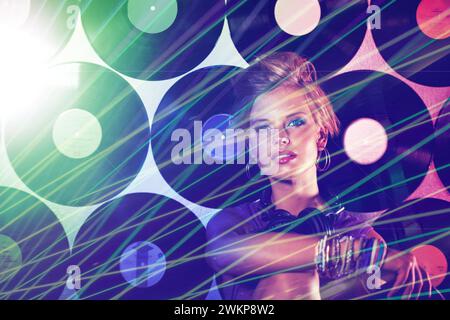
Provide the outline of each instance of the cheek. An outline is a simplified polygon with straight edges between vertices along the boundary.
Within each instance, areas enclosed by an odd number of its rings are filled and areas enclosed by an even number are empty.
[[[316,158],[318,153],[316,136],[314,130],[310,129],[303,131],[299,130],[291,135],[292,150],[296,152],[303,158]]]

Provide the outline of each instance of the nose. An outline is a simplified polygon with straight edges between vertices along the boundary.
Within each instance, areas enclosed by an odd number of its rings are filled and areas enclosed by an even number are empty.
[[[280,145],[285,146],[289,145],[291,141],[290,140],[288,133],[284,129],[279,131],[279,139]]]
[[[288,145],[290,144],[290,140],[289,137],[285,136],[287,137],[282,137],[280,140],[280,144],[283,145]]]

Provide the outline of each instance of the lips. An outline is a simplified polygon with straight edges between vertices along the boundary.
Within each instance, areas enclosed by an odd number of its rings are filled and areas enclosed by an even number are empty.
[[[297,154],[294,152],[286,150],[282,151],[280,151],[278,157],[277,156],[279,164],[285,164],[289,162],[297,157]]]

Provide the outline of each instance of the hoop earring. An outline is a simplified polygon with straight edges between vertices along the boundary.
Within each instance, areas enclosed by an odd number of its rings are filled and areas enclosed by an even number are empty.
[[[324,149],[320,151],[319,156],[316,162],[316,166],[319,172],[323,172],[328,170],[330,168],[331,164],[331,156],[327,148],[324,148]],[[325,162],[323,166],[321,168],[319,164],[321,162],[323,161]],[[324,159],[320,159],[322,158],[322,152],[326,154],[325,155]]]

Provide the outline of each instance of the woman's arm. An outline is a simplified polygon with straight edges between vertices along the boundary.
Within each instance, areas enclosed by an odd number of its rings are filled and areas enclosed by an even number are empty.
[[[221,212],[211,219],[207,227],[208,243],[207,250],[208,260],[211,266],[218,272],[229,273],[237,275],[242,275],[246,274],[251,275],[266,274],[280,272],[292,269],[297,270],[310,268],[315,268],[315,262],[316,246],[320,238],[316,236],[305,236],[292,233],[276,233],[272,232],[264,233],[253,233],[241,234],[239,226],[243,224],[238,218],[225,212]]]

